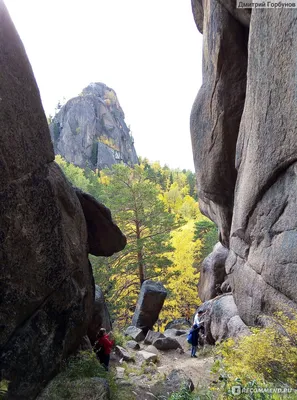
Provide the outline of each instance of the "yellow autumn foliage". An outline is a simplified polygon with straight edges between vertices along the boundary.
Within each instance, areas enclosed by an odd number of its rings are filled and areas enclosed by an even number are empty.
[[[166,288],[168,292],[168,296],[165,301],[163,308],[160,314],[160,319],[162,323],[161,329],[165,327],[166,323],[178,318],[182,318],[191,319],[200,303],[197,292],[197,285],[199,278],[199,274],[193,266],[195,258],[195,254],[199,251],[200,241],[193,242],[194,232],[194,221],[190,221],[181,228],[172,232],[171,237],[171,243],[175,250],[167,256],[172,261],[172,265],[167,270],[167,281]]]
[[[251,335],[242,338],[238,340],[229,339],[219,346],[218,355],[219,357],[214,366],[214,372],[219,372],[225,385],[224,395],[218,398],[228,398],[228,392],[230,395],[232,386],[239,384],[244,387],[252,387],[263,388],[271,387],[286,388],[297,389],[297,315],[293,314],[294,319],[290,318],[283,313],[276,313],[273,318],[269,327],[252,329]],[[247,399],[242,395],[238,399]]]

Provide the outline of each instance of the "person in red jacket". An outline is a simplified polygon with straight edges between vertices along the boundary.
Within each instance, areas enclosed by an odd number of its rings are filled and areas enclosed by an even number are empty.
[[[96,345],[95,343],[96,348],[101,350],[96,353],[98,357],[101,364],[103,364],[103,366],[108,372],[108,368],[110,359],[110,355],[112,347],[114,344],[114,340],[112,340],[110,336],[112,335],[111,331],[109,335],[108,335],[105,328],[101,328],[98,333],[96,337]]]

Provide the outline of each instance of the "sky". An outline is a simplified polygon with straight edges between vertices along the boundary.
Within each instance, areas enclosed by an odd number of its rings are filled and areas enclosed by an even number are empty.
[[[24,44],[35,75],[46,114],[53,114],[58,101],[67,100],[77,95],[91,82],[102,82],[115,90],[126,117],[126,122],[130,127],[134,137],[137,154],[152,161],[160,161],[162,165],[166,164],[172,168],[189,169],[194,170],[189,125],[190,111],[202,81],[202,36],[198,31],[193,19],[190,0],[4,0]]]

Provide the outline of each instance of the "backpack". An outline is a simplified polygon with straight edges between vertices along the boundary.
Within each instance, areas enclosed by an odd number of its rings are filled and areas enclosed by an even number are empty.
[[[187,342],[190,344],[192,344],[192,332],[190,332],[187,337]]]

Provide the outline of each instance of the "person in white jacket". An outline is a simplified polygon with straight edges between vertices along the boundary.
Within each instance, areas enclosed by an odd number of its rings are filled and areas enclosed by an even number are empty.
[[[200,330],[203,335],[204,333],[204,315],[206,314],[201,311],[198,311],[195,315],[193,324],[198,326],[198,334]]]

